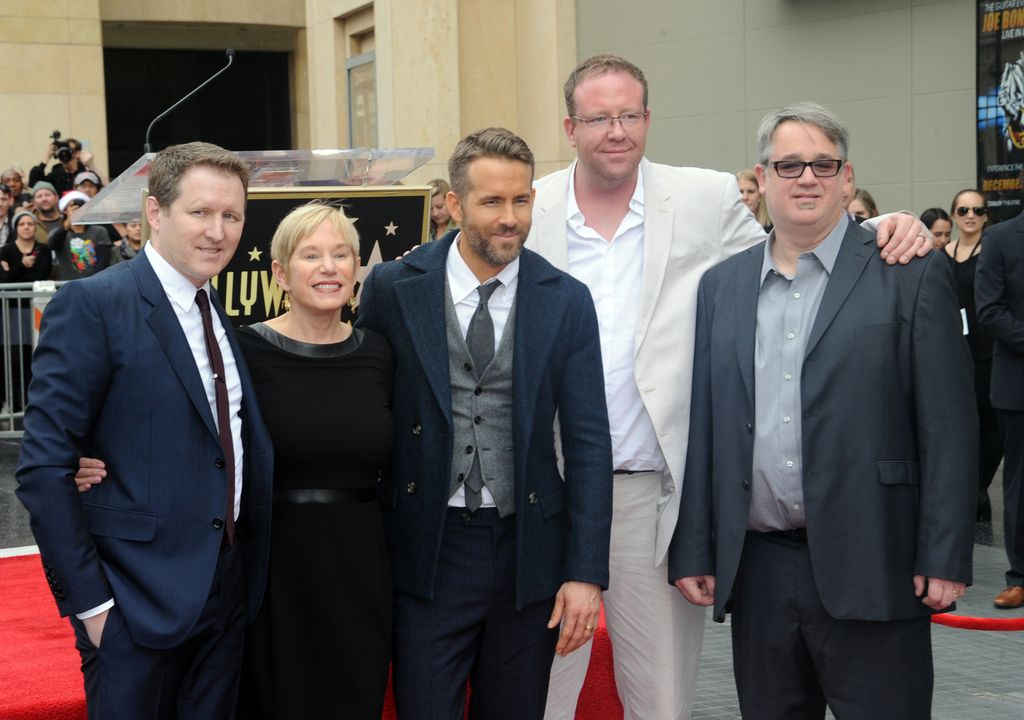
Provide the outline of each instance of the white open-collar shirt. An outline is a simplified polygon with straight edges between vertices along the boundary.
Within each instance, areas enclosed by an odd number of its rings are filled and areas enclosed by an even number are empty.
[[[576,200],[574,179],[576,167],[575,161],[570,169],[566,216],[569,272],[588,286],[594,300],[599,324],[606,397],[610,424],[614,467],[618,470],[643,471],[663,471],[666,467],[653,424],[643,404],[635,379],[635,340],[643,289],[645,199],[642,172],[638,167],[637,183],[626,214],[609,242],[588,226]]]

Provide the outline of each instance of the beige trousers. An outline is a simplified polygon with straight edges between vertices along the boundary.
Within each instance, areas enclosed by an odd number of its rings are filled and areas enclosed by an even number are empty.
[[[610,587],[603,595],[607,627],[613,647],[615,680],[626,720],[686,720],[690,717],[705,623],[705,610],[688,603],[676,589],[669,585],[665,564],[654,567],[656,521],[661,482],[661,473],[641,473],[633,475],[619,475],[614,478],[613,513],[610,553]],[[566,658],[556,656],[553,664],[544,720],[573,720],[590,659],[592,640]]]

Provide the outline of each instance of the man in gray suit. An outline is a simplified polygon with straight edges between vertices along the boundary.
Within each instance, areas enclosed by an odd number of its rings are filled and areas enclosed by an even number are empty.
[[[897,268],[887,268],[874,250],[872,235],[850,222],[841,205],[853,171],[847,160],[848,131],[830,111],[814,103],[798,103],[766,116],[759,130],[757,175],[776,226],[768,240],[716,266],[703,277],[699,288],[689,444],[679,520],[669,551],[669,576],[691,604],[713,607],[716,621],[731,609],[735,674],[742,713],[757,718],[822,718],[827,704],[842,718],[929,718],[933,680],[929,614],[949,608],[970,581],[977,455],[974,407],[970,356],[963,338],[950,270],[940,254]]]

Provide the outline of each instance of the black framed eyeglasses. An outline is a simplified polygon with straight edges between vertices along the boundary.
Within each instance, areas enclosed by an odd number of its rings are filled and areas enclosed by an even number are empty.
[[[810,167],[815,177],[835,177],[845,161],[838,159],[818,159],[813,161],[805,162],[797,160],[787,160],[777,161],[766,163],[773,168],[780,178],[794,179],[802,176],[806,168]]]
[[[983,217],[987,215],[987,207],[972,207],[960,206],[962,207],[957,207],[955,211],[958,216],[965,217],[969,212],[973,211],[974,214],[979,217]]]
[[[571,116],[574,121],[590,128],[599,129],[606,129],[610,127],[614,121],[618,121],[624,129],[630,129],[639,125],[647,116],[648,110],[640,112],[630,112],[615,116],[600,115],[588,118],[576,116]]]

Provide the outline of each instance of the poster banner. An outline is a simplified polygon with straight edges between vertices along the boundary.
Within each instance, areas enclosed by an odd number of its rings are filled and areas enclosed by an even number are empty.
[[[357,272],[356,294],[353,303],[357,308],[363,280],[377,263],[394,259],[427,239],[430,187],[387,186],[368,187],[298,188],[250,188],[244,230],[235,255],[223,272],[212,280],[230,321],[234,326],[247,325],[274,317],[282,312],[283,291],[272,277],[270,250],[271,239],[280,220],[294,208],[312,200],[341,205],[348,216],[354,218],[360,241],[361,266]],[[352,308],[347,307],[342,310],[342,320],[349,321],[353,318]]]
[[[979,0],[977,7],[977,168],[978,185],[987,199],[992,222],[998,222],[1015,216],[1021,212],[1021,186],[1020,175],[1024,158],[1024,0]]]

